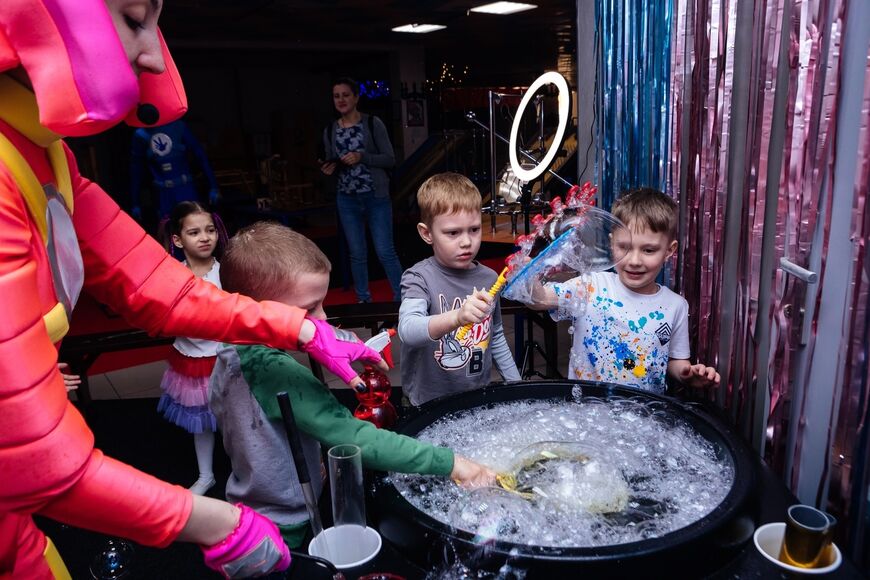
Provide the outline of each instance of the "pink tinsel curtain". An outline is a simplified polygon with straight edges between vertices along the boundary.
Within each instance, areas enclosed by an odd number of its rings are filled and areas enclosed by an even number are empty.
[[[865,251],[870,224],[865,208],[870,170],[870,75],[866,76],[859,152],[835,151],[842,36],[849,0],[758,0],[752,3],[750,58],[735,70],[735,43],[738,5],[735,0],[674,0],[673,22],[669,190],[688,210],[681,234],[676,283],[690,304],[692,351],[699,361],[714,363],[728,380],[722,392],[708,394],[722,402],[749,437],[759,389],[767,389],[770,403],[764,428],[766,460],[788,480],[785,465],[800,461],[800,449],[787,446],[800,424],[791,424],[793,407],[807,404],[793,398],[794,385],[808,378],[814,344],[817,308],[802,313],[807,291],[821,297],[827,260],[847,260],[854,265],[850,301],[844,326],[847,352],[837,417],[832,417],[830,479],[829,506],[847,517],[854,485],[867,485],[852,470],[854,451],[866,426],[868,391],[868,299],[870,283],[870,258]],[[761,260],[769,152],[776,90],[781,38],[787,39],[787,104],[775,223],[775,265],[783,257],[808,269],[813,245],[822,249],[818,285],[813,287],[777,269],[770,274],[770,307],[760,312]],[[855,155],[858,171],[854,191],[853,256],[827,256],[833,162],[836,155]],[[744,76],[749,85],[748,118],[745,135],[744,172],[740,177],[741,211],[736,225],[724,223],[728,200],[729,135],[735,74]],[[740,240],[735,270],[725,271],[726,232],[730,226]],[[759,316],[770,320],[770,349],[760,353],[756,332]],[[736,291],[732,305],[722,304],[727,284]],[[728,359],[719,361],[722,340],[729,341]],[[728,328],[722,328],[724,308],[731,306]],[[797,364],[798,352],[805,353],[806,364]],[[810,331],[802,333],[804,324],[812,325]],[[782,32],[784,8],[788,17]]]

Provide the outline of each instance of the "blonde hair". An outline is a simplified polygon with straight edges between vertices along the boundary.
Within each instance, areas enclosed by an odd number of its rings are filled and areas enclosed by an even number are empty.
[[[677,204],[671,197],[660,191],[652,188],[638,188],[622,193],[612,207],[612,213],[626,225],[634,223],[635,227],[643,227],[655,233],[665,233],[671,242],[677,238]]]
[[[298,276],[305,273],[329,273],[331,269],[330,261],[311,240],[283,225],[272,222],[257,222],[238,231],[229,241],[221,261],[220,272],[221,283],[224,290],[245,295],[257,300],[279,300],[292,291]]]
[[[447,215],[463,211],[480,212],[482,201],[481,194],[475,185],[466,177],[457,173],[447,172],[431,176],[418,188],[417,199],[421,215],[421,221],[431,227],[433,219],[439,215]]]

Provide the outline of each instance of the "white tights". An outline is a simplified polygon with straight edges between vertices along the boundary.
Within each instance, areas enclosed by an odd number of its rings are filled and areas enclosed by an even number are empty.
[[[214,432],[208,431],[193,434],[199,473],[198,480],[189,488],[195,495],[203,495],[215,484],[215,480],[213,472],[213,457],[215,442],[215,436]]]

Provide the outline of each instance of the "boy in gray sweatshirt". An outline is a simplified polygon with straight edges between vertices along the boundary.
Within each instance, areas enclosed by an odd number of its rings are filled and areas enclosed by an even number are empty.
[[[470,180],[456,172],[433,175],[422,184],[417,195],[422,221],[417,226],[420,237],[433,248],[433,256],[418,263],[404,273],[401,281],[402,297],[398,330],[401,341],[401,364],[402,386],[412,405],[419,405],[436,398],[481,387],[488,383],[493,362],[504,380],[516,381],[521,379],[504,335],[498,298],[489,297],[488,290],[497,279],[496,272],[475,260],[481,241],[481,194]],[[457,330],[469,323],[472,328],[461,341],[456,338]]]

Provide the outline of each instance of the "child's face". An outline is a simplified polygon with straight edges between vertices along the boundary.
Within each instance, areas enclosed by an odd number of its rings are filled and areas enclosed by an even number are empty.
[[[677,244],[676,240],[670,240],[668,234],[652,232],[645,227],[637,227],[635,223],[631,222],[626,230],[619,230],[612,235],[615,256],[626,255],[615,267],[621,282],[632,291],[642,294],[653,294],[658,291],[658,286],[655,281],[664,264],[673,254],[676,250]],[[630,239],[627,231],[631,232]]]
[[[183,249],[185,255],[188,260],[204,260],[211,257],[217,244],[218,235],[211,214],[198,212],[187,215],[182,221],[180,235],[173,235],[172,240],[176,247]]]
[[[292,291],[278,301],[305,310],[310,318],[321,320],[325,320],[326,316],[323,307],[323,301],[327,293],[329,285],[329,273],[321,272],[303,272],[297,275]]]
[[[481,242],[481,215],[479,211],[462,211],[454,213],[435,216],[430,227],[423,223],[418,224],[418,232],[426,243],[432,245],[435,258],[441,265],[456,269],[467,269],[472,267],[474,259],[479,250]]]

